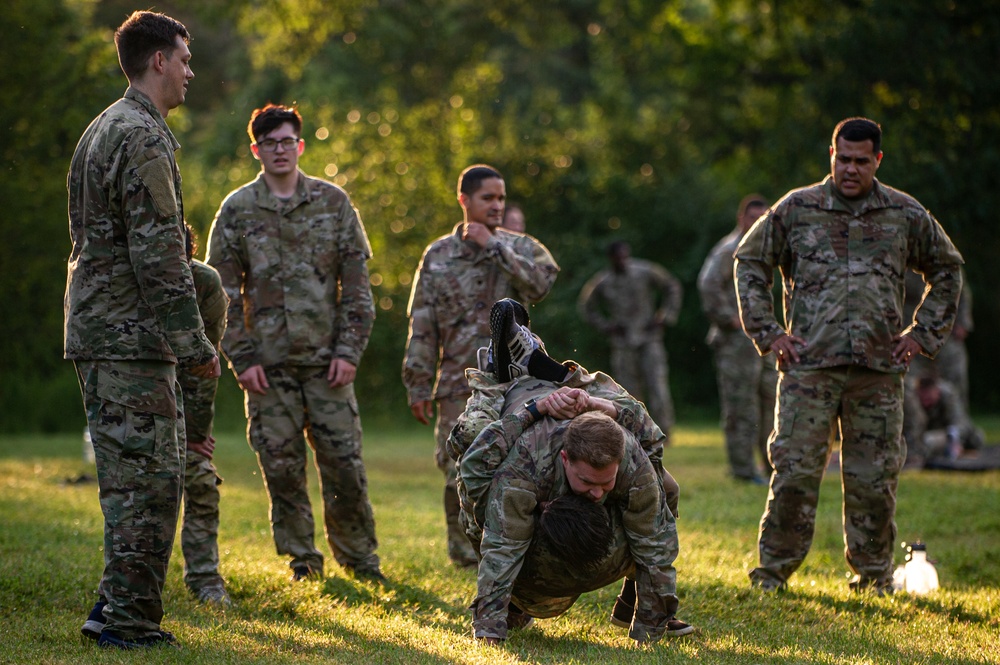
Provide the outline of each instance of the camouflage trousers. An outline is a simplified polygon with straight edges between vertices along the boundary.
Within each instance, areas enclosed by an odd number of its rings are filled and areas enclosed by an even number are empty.
[[[753,456],[755,449],[768,475],[771,469],[767,453],[767,442],[773,426],[777,373],[772,359],[760,357],[752,343],[741,330],[720,331],[713,344],[726,449],[731,473],[734,477],[748,479],[758,475],[758,467]]]
[[[666,351],[661,340],[655,340],[636,346],[614,345],[611,350],[610,362],[614,379],[632,395],[644,402],[650,415],[663,432],[668,435],[675,422],[674,408],[669,387],[669,372]]]
[[[845,549],[848,566],[867,584],[884,585],[891,583],[894,541],[896,536],[895,514],[898,477],[905,455],[902,428],[903,376],[855,366],[842,366],[818,370],[792,370],[779,373],[776,426],[768,448],[774,468],[767,505],[761,521],[759,537],[759,566],[749,573],[754,582],[769,586],[784,583],[803,561],[811,545],[821,480],[831,453],[831,432],[839,425],[841,437],[841,460]]]
[[[447,453],[446,444],[450,433],[466,406],[468,395],[437,400],[438,416],[435,425],[435,463],[445,476],[445,484],[443,501],[446,520],[448,557],[458,565],[473,565],[477,560],[476,554],[470,543],[460,520],[461,511],[457,486],[457,473],[456,464]]]
[[[109,603],[105,608],[106,630],[125,639],[156,635],[163,616],[162,593],[176,530],[182,485],[185,447],[181,394],[176,381],[175,366],[171,363],[152,361],[75,361],[95,453],[101,506],[104,517],[104,570],[98,594]]]
[[[343,566],[362,571],[379,568],[373,511],[368,496],[366,473],[362,458],[362,430],[353,384],[330,389],[326,379],[327,367],[306,367],[284,366],[268,368],[266,374],[270,386],[265,395],[247,393],[248,440],[257,457],[269,496],[271,525],[277,553],[292,556],[290,567],[308,566],[313,572],[322,573],[324,560],[314,541],[315,526],[307,489],[307,443],[313,450],[323,498],[326,536],[335,560]]]
[[[187,587],[194,592],[210,587],[225,586],[219,571],[219,558],[218,539],[220,494],[218,488],[222,481],[210,459],[198,453],[188,450],[184,482],[184,494],[181,536],[181,547],[184,559],[184,580]]]

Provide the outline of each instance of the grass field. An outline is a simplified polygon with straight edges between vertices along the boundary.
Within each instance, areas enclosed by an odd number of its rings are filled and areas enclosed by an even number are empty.
[[[749,590],[746,572],[755,562],[756,531],[767,488],[738,484],[727,479],[720,430],[709,426],[680,428],[665,456],[668,467],[681,484],[679,581],[680,617],[700,628],[695,635],[640,648],[607,621],[617,586],[584,595],[567,614],[513,634],[502,648],[479,645],[471,639],[467,608],[474,592],[475,574],[448,566],[443,539],[442,478],[433,464],[430,428],[368,431],[364,447],[384,569],[391,581],[385,588],[347,578],[328,557],[327,579],[292,584],[286,562],[275,554],[268,527],[267,501],[255,459],[240,434],[219,435],[216,462],[222,476],[222,568],[235,604],[227,610],[200,606],[184,590],[178,545],[165,590],[165,629],[176,633],[183,650],[156,649],[143,654],[107,653],[81,641],[79,628],[93,603],[102,564],[102,522],[95,485],[66,482],[84,472],[79,436],[0,436],[0,663],[314,663],[774,663],[1000,663],[1000,473],[907,473],[901,480],[897,518],[900,541],[922,538],[937,565],[943,589],[931,596],[859,597],[848,592],[841,531],[839,479],[824,481],[813,549],[786,594],[766,595]]]

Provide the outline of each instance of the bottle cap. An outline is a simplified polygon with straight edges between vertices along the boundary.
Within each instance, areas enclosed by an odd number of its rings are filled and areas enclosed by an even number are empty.
[[[926,551],[926,544],[920,541],[910,544],[909,549],[911,551]]]

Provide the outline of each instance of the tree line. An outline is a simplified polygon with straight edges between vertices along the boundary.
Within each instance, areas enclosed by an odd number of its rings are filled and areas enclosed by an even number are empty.
[[[938,217],[963,253],[974,300],[975,331],[970,337],[972,406],[980,412],[1000,407],[1000,390],[989,380],[998,363],[986,347],[1000,320],[1000,304],[991,296],[991,264],[1000,247],[990,221],[1000,202],[991,181],[1000,163],[1000,80],[986,63],[1000,62],[1000,2],[857,0],[833,4],[816,0],[638,0],[626,3],[580,0],[558,2],[442,0],[418,3],[401,0],[272,0],[261,2],[174,0],[156,8],[183,21],[192,33],[194,79],[185,105],[170,114],[169,123],[180,141],[186,215],[204,241],[222,197],[257,173],[245,128],[251,110],[269,101],[297,105],[305,119],[303,169],[344,186],[361,212],[376,255],[370,264],[378,316],[356,387],[366,415],[408,418],[399,375],[407,324],[405,313],[412,276],[423,246],[461,220],[454,183],[464,165],[488,162],[505,173],[509,197],[523,205],[530,232],[546,244],[563,268],[552,293],[531,315],[553,355],[577,359],[591,369],[608,367],[605,342],[576,315],[575,300],[583,281],[605,265],[604,248],[611,239],[628,239],[635,255],[661,263],[681,279],[686,292],[680,323],[666,334],[678,418],[711,416],[718,399],[694,280],[708,249],[735,224],[735,207],[743,194],[756,190],[773,201],[790,189],[820,180],[828,171],[827,150],[833,125],[844,116],[865,115],[880,121],[885,132],[880,180],[914,195]],[[68,251],[65,176],[74,145],[88,122],[122,93],[126,85],[115,58],[111,32],[135,6],[120,0],[13,0],[0,19],[8,38],[0,45],[7,102],[0,109],[2,142],[0,292],[4,312],[0,350],[0,431],[75,430],[80,397],[71,364],[61,359],[62,297]]]

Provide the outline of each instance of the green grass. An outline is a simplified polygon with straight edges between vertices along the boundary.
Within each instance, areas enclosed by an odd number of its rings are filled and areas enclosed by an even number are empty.
[[[848,592],[841,531],[839,479],[824,481],[813,549],[786,594],[766,595],[749,590],[746,572],[755,562],[756,531],[767,489],[727,480],[720,431],[708,426],[679,428],[665,461],[681,485],[680,556],[677,561],[681,617],[700,628],[693,636],[638,648],[607,619],[618,588],[610,587],[583,596],[564,617],[540,621],[496,649],[472,641],[467,607],[475,591],[475,574],[448,566],[445,550],[441,476],[433,465],[430,428],[368,431],[365,452],[384,568],[391,581],[384,589],[343,576],[330,556],[326,580],[292,584],[286,561],[275,554],[269,532],[266,497],[255,459],[240,434],[219,435],[216,462],[222,476],[221,566],[235,604],[228,611],[196,604],[184,590],[178,545],[165,590],[165,628],[175,633],[184,648],[142,654],[106,653],[82,642],[78,630],[91,606],[102,565],[102,522],[95,485],[64,482],[84,472],[78,435],[0,437],[0,663],[182,662],[189,663],[664,663],[1000,663],[1000,473],[971,474],[924,472],[903,475],[899,492],[899,541],[923,538],[938,568],[943,588],[929,597],[862,598]],[[999,430],[997,421],[986,424],[991,433]]]

